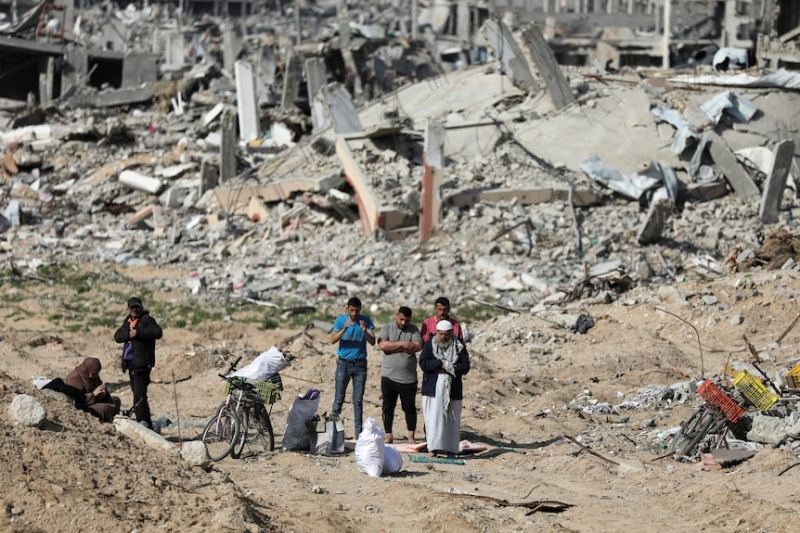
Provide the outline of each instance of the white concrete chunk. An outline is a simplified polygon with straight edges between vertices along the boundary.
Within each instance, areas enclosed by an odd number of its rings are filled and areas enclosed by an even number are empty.
[[[159,179],[148,176],[129,170],[123,170],[119,176],[119,182],[133,189],[153,194],[157,194],[163,186],[163,182]]]
[[[180,452],[182,458],[188,463],[193,466],[205,467],[211,460],[207,448],[204,442],[200,441],[191,441],[183,443]]]
[[[34,397],[27,395],[16,395],[12,401],[9,411],[13,419],[17,422],[28,427],[41,427],[46,418],[46,411],[39,401]]]
[[[114,425],[117,431],[132,439],[143,443],[149,447],[156,449],[160,449],[177,454],[180,450],[171,442],[149,429],[130,419],[121,417],[114,418]]]

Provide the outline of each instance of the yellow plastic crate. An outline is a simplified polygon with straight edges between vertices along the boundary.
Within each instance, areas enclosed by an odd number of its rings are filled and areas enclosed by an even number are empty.
[[[787,387],[793,389],[800,389],[800,364],[789,371],[785,376]]]
[[[762,411],[768,409],[777,402],[778,397],[773,393],[758,379],[747,371],[743,370],[734,380],[734,387],[741,392],[744,397],[757,408]]]
[[[240,380],[254,385],[260,397],[266,404],[270,404],[274,403],[280,399],[280,386],[275,383],[268,382],[243,378],[237,378]],[[230,383],[226,382],[225,391],[226,396],[230,391]]]

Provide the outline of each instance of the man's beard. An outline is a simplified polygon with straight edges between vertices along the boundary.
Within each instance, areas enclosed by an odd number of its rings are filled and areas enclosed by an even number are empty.
[[[452,343],[452,339],[445,340],[447,341],[439,340],[438,343],[440,348],[445,350],[449,348]]]

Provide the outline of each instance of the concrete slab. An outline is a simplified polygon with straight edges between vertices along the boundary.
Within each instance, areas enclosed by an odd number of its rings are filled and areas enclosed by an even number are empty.
[[[244,61],[237,61],[235,64],[235,72],[237,92],[237,106],[239,125],[239,130],[240,138],[246,142],[259,138],[259,116],[255,90],[255,85],[252,65]]]
[[[641,226],[637,236],[637,242],[642,245],[652,244],[658,242],[666,226],[666,222],[671,214],[673,206],[669,200],[663,199],[652,203],[649,209],[645,220]]]
[[[88,92],[77,95],[69,100],[71,104],[75,106],[88,107],[105,108],[146,102],[152,100],[154,95],[152,86],[148,84],[144,86],[115,89],[109,89],[97,92]]]
[[[794,142],[790,140],[779,142],[775,149],[775,158],[772,170],[769,175],[765,185],[760,208],[759,216],[762,223],[767,224],[777,223],[779,219],[779,212],[784,189],[785,189],[788,176],[792,166],[794,155]]]
[[[539,29],[534,26],[524,32],[523,37],[541,76],[544,80],[556,108],[560,109],[574,102],[575,98],[569,84],[559,66],[556,60],[552,50]]]
[[[496,73],[486,74],[485,67],[481,65],[454,72],[450,72],[445,76],[428,79],[420,83],[404,86],[393,93],[384,97],[383,101],[392,103],[410,119],[421,132],[432,117],[441,117],[457,111],[465,121],[477,121],[485,118],[486,110],[505,98],[523,95],[523,92],[509,84],[505,76]],[[386,103],[380,101],[376,101],[358,110],[362,127],[366,129],[385,120]]]
[[[668,143],[664,143],[659,136],[654,117],[650,112],[650,98],[642,88],[612,89],[610,95],[581,105],[568,108],[559,114],[534,121],[519,123],[510,122],[506,124],[524,146],[531,147],[532,151],[545,157],[552,163],[561,163],[576,172],[581,172],[580,163],[596,155],[601,155],[603,162],[627,175],[634,173],[654,160],[668,167],[680,168],[682,164],[677,155],[673,154]]]
[[[719,174],[723,175],[734,190],[742,200],[749,203],[760,199],[760,191],[749,175],[738,162],[734,154],[724,141],[712,130],[703,133],[708,141],[708,147],[709,153],[715,164],[716,169]]]
[[[220,206],[227,211],[236,214],[244,214],[251,197],[255,196],[267,203],[282,201],[287,199],[296,192],[314,191],[319,188],[319,181],[311,179],[291,179],[275,182],[261,187],[229,188],[215,188],[214,193]]]
[[[445,125],[445,138],[444,152],[446,156],[484,154],[492,153],[499,142],[503,139],[503,135],[495,121],[486,120],[461,123]]]
[[[133,53],[125,56],[122,62],[122,87],[138,87],[145,83],[151,83],[157,81],[158,77],[158,63],[159,57],[153,54],[134,54]]]
[[[506,189],[497,189],[485,191],[464,191],[448,197],[443,201],[446,206],[462,207],[473,205],[478,202],[487,202],[492,203],[515,200],[518,205],[529,205],[556,202],[567,202],[569,195],[569,189],[543,188],[518,190]],[[597,204],[600,200],[600,196],[591,191],[581,190],[573,190],[572,203],[577,207],[586,207]]]
[[[303,73],[303,56],[293,51],[289,57],[284,72],[284,79],[282,96],[281,101],[281,107],[285,109],[290,109],[294,107],[299,95],[299,88]]]
[[[369,236],[374,235],[377,228],[380,214],[380,207],[378,199],[372,194],[367,181],[360,167],[353,157],[352,152],[346,140],[340,136],[336,141],[336,152],[341,162],[345,172],[346,179],[357,195],[359,210],[359,215],[362,225],[362,233]]]
[[[536,91],[540,88],[533,75],[529,65],[519,45],[506,25],[499,21],[489,19],[484,24],[482,31],[494,53],[504,65],[504,70],[515,86],[524,91]]]
[[[360,133],[363,128],[351,97],[345,88],[341,84],[333,83],[323,87],[321,90],[326,108],[328,114],[332,122],[335,132],[340,135],[345,134]]]
[[[326,83],[326,76],[325,63],[323,58],[315,57],[304,60],[306,61],[304,65],[307,83],[308,98],[310,102],[319,96],[319,91]]]

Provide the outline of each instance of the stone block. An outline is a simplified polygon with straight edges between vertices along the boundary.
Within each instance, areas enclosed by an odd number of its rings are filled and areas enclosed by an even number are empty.
[[[13,419],[20,424],[29,427],[35,427],[40,428],[46,419],[46,411],[39,401],[34,397],[27,395],[16,395],[12,401],[9,411]]]
[[[180,452],[182,459],[193,466],[206,467],[211,461],[207,448],[204,442],[200,441],[191,441],[183,443]]]

